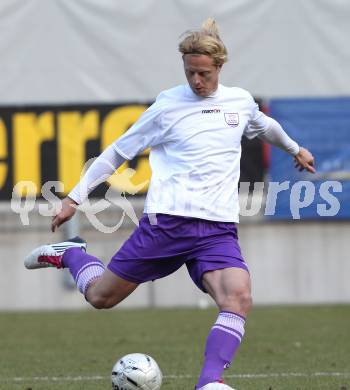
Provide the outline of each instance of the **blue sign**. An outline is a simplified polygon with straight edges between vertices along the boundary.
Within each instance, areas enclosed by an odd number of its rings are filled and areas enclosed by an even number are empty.
[[[271,159],[269,192],[267,198],[267,206],[265,214],[273,218],[285,219],[328,218],[350,218],[350,98],[320,98],[316,99],[280,99],[272,100],[270,104],[270,115],[278,121],[291,138],[311,151],[315,158],[316,174],[301,172],[294,168],[294,162],[291,156],[275,147],[272,148]]]

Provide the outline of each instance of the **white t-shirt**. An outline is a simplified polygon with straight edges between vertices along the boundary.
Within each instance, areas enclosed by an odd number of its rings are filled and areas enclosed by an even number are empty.
[[[258,135],[263,135],[271,125],[272,119],[261,112],[251,95],[241,88],[230,88],[220,85],[214,93],[206,98],[195,95],[188,85],[181,85],[165,91],[158,96],[155,102],[127,132],[113,143],[114,149],[123,157],[130,160],[147,148],[151,147],[149,159],[152,172],[152,176],[145,204],[145,213],[161,213],[199,218],[208,220],[234,222],[239,222],[238,184],[240,173],[241,141],[242,135],[252,138]],[[295,155],[298,151],[298,145],[288,137],[285,149]]]

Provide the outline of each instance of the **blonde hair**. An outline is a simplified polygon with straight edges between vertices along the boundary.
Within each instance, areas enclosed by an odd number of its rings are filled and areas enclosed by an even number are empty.
[[[217,24],[213,18],[207,18],[202,24],[200,30],[188,31],[184,33],[185,37],[179,44],[179,50],[183,55],[188,54],[199,54],[206,55],[212,58],[215,65],[220,66],[227,62],[227,50],[219,35]]]

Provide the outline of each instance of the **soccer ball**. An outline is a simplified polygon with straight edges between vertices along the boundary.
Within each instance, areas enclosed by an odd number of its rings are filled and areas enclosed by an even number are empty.
[[[123,357],[117,361],[112,370],[112,389],[115,390],[159,390],[162,383],[162,374],[158,365],[154,359],[146,354],[138,353],[132,353]]]

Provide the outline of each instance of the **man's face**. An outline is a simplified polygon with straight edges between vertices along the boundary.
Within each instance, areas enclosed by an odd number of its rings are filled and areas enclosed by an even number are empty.
[[[199,96],[204,97],[208,96],[216,90],[218,86],[219,76],[221,66],[214,65],[212,58],[206,55],[188,54],[183,55],[184,69],[187,80],[192,90],[195,94]]]

